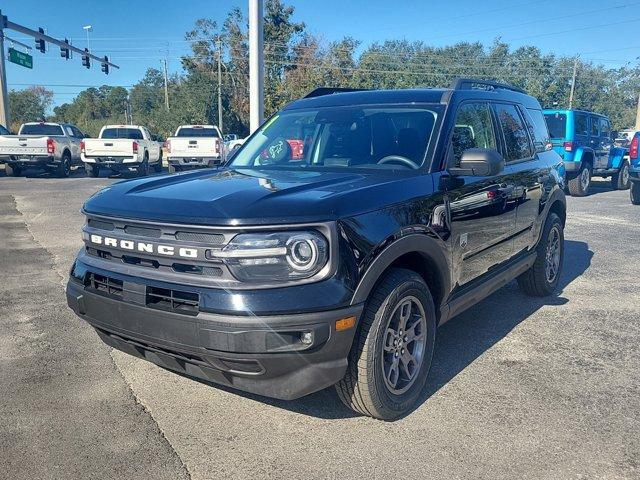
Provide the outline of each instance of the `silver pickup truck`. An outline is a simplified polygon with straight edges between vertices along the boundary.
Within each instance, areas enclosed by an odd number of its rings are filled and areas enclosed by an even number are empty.
[[[69,176],[72,166],[82,164],[80,156],[80,143],[84,135],[75,125],[55,123],[41,122],[24,123],[20,128],[18,135],[0,135],[0,162],[5,164],[5,171],[8,176],[19,176],[25,168],[42,168],[61,177]]]

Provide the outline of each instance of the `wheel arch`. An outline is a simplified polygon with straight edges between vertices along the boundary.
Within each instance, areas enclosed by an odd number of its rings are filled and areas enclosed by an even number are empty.
[[[370,294],[389,269],[394,268],[403,268],[414,271],[422,277],[429,288],[433,297],[436,309],[439,315],[440,308],[450,289],[450,280],[449,265],[442,251],[442,241],[424,234],[411,234],[397,240],[385,248],[370,265],[360,280],[352,298],[352,304],[357,304],[366,301]]]
[[[583,148],[585,147],[581,148],[576,156],[578,158],[575,158],[581,162],[586,162],[590,164],[593,169],[595,155],[594,151],[590,148]]]

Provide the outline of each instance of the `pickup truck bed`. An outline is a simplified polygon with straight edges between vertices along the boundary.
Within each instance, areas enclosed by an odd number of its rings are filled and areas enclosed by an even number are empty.
[[[222,160],[224,147],[221,134],[218,128],[212,125],[186,125],[178,127],[174,136],[167,139],[166,143],[167,149],[167,159],[170,171],[176,171],[193,168],[202,167],[212,167],[220,164]]]

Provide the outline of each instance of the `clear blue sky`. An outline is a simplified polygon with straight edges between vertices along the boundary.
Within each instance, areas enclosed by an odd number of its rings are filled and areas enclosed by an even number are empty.
[[[288,0],[296,9],[295,20],[305,22],[309,31],[330,41],[349,35],[361,40],[364,45],[386,39],[421,40],[433,45],[444,45],[462,41],[478,41],[489,44],[498,36],[515,47],[526,44],[535,45],[545,52],[567,55],[581,54],[582,58],[612,67],[636,62],[640,52],[640,38],[636,38],[640,25],[640,1],[626,0],[449,0],[445,1],[397,0]],[[248,0],[127,1],[123,0],[85,1],[75,0],[13,0],[1,3],[2,12],[13,21],[35,29],[42,25],[51,36],[71,38],[75,46],[86,47],[83,25],[92,24],[91,49],[98,55],[106,54],[123,68],[105,76],[95,63],[89,71],[82,67],[78,58],[66,62],[60,58],[57,46],[45,54],[34,51],[34,70],[7,63],[8,88],[20,89],[29,84],[41,84],[54,91],[56,104],[71,100],[84,86],[105,84],[129,86],[141,78],[148,67],[160,67],[160,59],[168,55],[170,71],[177,71],[180,67],[179,56],[189,51],[184,36],[198,18],[223,19],[232,6],[238,6],[246,12]],[[7,35],[22,39],[21,35],[6,30]]]

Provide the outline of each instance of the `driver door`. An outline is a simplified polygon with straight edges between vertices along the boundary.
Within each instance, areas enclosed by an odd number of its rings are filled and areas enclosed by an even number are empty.
[[[459,185],[449,191],[452,264],[452,277],[457,286],[462,286],[486,273],[490,268],[510,259],[513,254],[512,236],[515,229],[517,204],[514,200],[515,185],[513,177],[504,172],[494,177],[459,177]],[[464,150],[472,148],[485,148],[498,150],[498,128],[489,102],[475,101],[462,103],[457,110],[455,124],[448,149],[449,166],[458,166]]]

